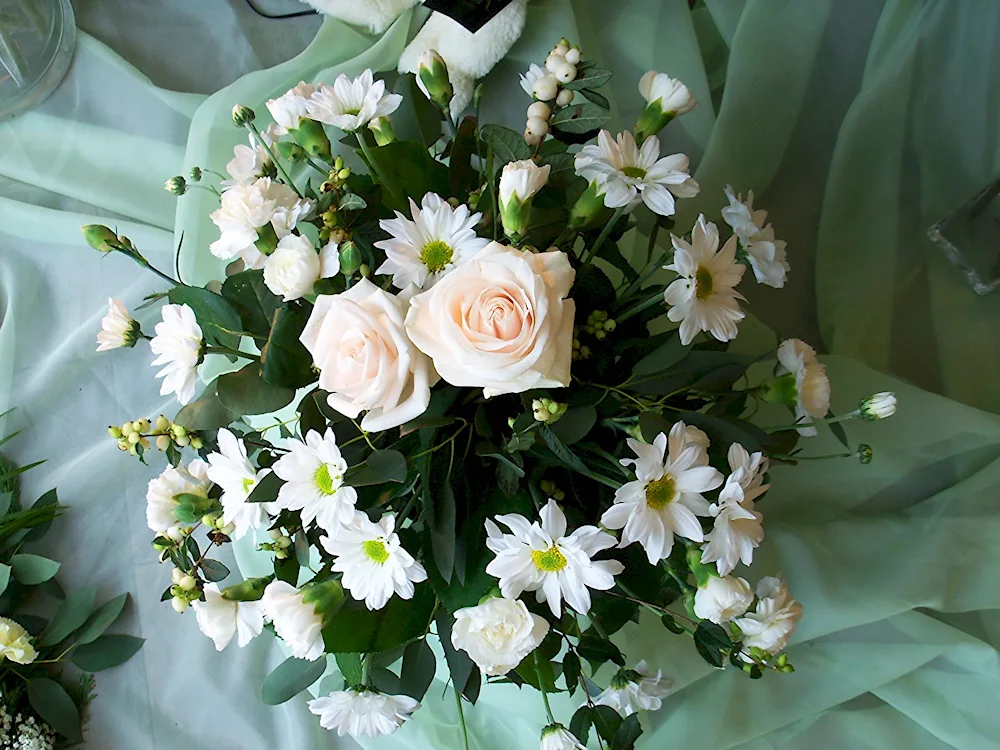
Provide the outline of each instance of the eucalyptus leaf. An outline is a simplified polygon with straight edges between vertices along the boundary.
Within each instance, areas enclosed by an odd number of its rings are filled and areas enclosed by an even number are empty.
[[[87,622],[94,609],[96,594],[96,587],[92,586],[73,592],[59,605],[41,642],[44,647],[56,644],[62,641]]]
[[[300,299],[283,304],[274,314],[269,335],[261,350],[261,373],[264,380],[275,385],[294,389],[308,385],[318,379],[312,368],[312,357],[299,339],[311,314],[312,306]]]
[[[40,541],[48,531],[52,523],[52,517],[34,526],[25,536],[23,541],[28,542]],[[58,504],[58,498],[56,489],[51,489],[46,492],[33,504],[32,509],[37,509]]]
[[[276,473],[271,471],[259,480],[245,502],[256,503],[265,503],[272,502],[276,500],[281,487],[284,483]]]
[[[84,626],[76,633],[75,642],[79,645],[92,642],[102,635],[111,624],[120,616],[129,597],[128,593],[124,593],[106,602],[91,614]]]
[[[336,662],[347,686],[358,686],[363,684],[364,677],[363,658],[361,654],[353,653],[336,654]]]
[[[84,672],[97,672],[117,666],[131,658],[142,646],[144,639],[129,635],[112,634],[100,636],[93,641],[76,647],[73,651],[71,657],[72,663]]]
[[[231,574],[229,568],[220,562],[210,559],[206,559],[201,562],[200,570],[207,581],[212,582],[218,582],[223,580]]]
[[[188,305],[193,311],[208,343],[233,348],[238,347],[240,337],[230,332],[242,330],[242,321],[236,308],[222,296],[206,289],[183,285],[179,285],[170,290],[168,296],[171,303],[176,304]]]
[[[264,680],[261,690],[261,700],[266,705],[279,705],[286,702],[308,688],[320,678],[326,670],[327,661],[325,654],[315,661],[311,661],[290,657],[275,668]]]
[[[414,641],[407,645],[404,653],[400,677],[400,689],[402,693],[420,701],[433,681],[436,667],[436,658],[426,638]]]
[[[61,685],[52,679],[37,677],[28,680],[26,693],[31,706],[41,719],[53,729],[71,742],[79,742],[82,737],[81,719],[76,704]]]
[[[377,450],[367,457],[367,465],[385,480],[400,483],[405,481],[407,474],[407,464],[405,456],[396,450]]]
[[[276,310],[281,306],[282,300],[267,288],[263,279],[263,270],[245,270],[227,278],[223,284],[222,295],[237,311],[242,321],[242,330],[261,336],[267,336]]]
[[[8,565],[0,563],[0,595],[4,592],[9,584],[12,568]]]
[[[292,402],[295,395],[295,389],[273,384],[263,379],[260,364],[256,362],[251,362],[239,371],[222,375],[217,380],[217,392],[220,403],[231,412],[242,415],[255,415],[275,412]]]
[[[20,553],[12,556],[9,561],[14,579],[23,585],[36,585],[53,578],[61,566],[59,562],[33,554]]]
[[[213,380],[197,400],[183,407],[174,418],[175,423],[190,430],[212,430],[228,426],[240,417],[225,407],[218,398],[217,389],[218,382]]]
[[[365,653],[388,651],[426,634],[436,606],[436,598],[432,587],[427,584],[416,584],[414,598],[406,600],[394,595],[385,607],[376,611],[369,610],[362,604],[343,608],[329,619],[322,632],[327,653]]]

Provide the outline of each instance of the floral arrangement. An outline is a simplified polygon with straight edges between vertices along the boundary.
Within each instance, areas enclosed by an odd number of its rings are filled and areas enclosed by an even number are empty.
[[[104,633],[121,615],[129,594],[121,594],[95,608],[96,588],[91,586],[67,595],[55,579],[61,563],[28,550],[35,549],[62,511],[55,489],[45,493],[28,508],[21,504],[19,482],[21,474],[45,462],[17,467],[0,457],[0,747],[4,750],[51,750],[81,743],[87,708],[94,695],[94,672],[114,667],[132,657],[144,641],[131,635]],[[62,669],[69,663],[84,673],[73,680]],[[0,445],[15,437],[16,433],[0,440]],[[37,613],[52,613],[44,618]]]
[[[224,279],[199,288],[154,269],[170,287],[148,298],[166,301],[152,337],[113,299],[99,339],[103,349],[149,342],[164,394],[175,394],[183,407],[174,418],[140,419],[109,429],[123,450],[143,458],[156,444],[171,464],[148,485],[148,520],[160,558],[174,569],[164,596],[181,613],[189,607],[219,650],[272,629],[291,654],[262,685],[264,703],[281,703],[318,681],[334,656],[344,688],[308,702],[324,728],[358,736],[394,733],[417,710],[443,653],[459,708],[476,701],[485,681],[538,689],[547,710],[552,692],[578,696],[580,709],[541,728],[541,748],[633,747],[642,730],[637,711],[659,709],[671,683],[644,663],[631,664],[613,636],[646,609],[716,668],[732,667],[752,677],[794,671],[784,650],[803,611],[779,577],[744,578],[764,537],[762,504],[773,462],[798,463],[797,441],[827,424],[847,446],[840,421],[888,417],[896,408],[893,394],[876,394],[840,418],[829,413],[830,383],[811,346],[793,339],[756,358],[727,350],[745,315],[737,287],[747,279],[781,288],[790,266],[764,212],[727,189],[728,240],[703,216],[661,246],[661,230],[672,231],[676,201],[699,193],[684,154],[662,155],[657,133],[696,104],[683,83],[651,71],[638,84],[646,105],[634,130],[611,135],[606,100],[598,89],[612,76],[563,39],[521,78],[530,103],[524,134],[478,120],[478,111],[453,124],[447,65],[431,51],[422,58],[410,98],[391,93],[370,72],[317,87],[303,82],[266,105],[274,122],[262,131],[251,109],[235,106],[232,121],[249,132],[216,189],[201,167],[166,184],[177,195],[197,188],[218,194],[218,238],[207,251],[229,264]],[[273,574],[234,582],[212,550],[242,539],[273,560]],[[99,225],[83,229],[90,245],[150,265],[129,239]],[[788,405],[790,423],[763,430],[748,420],[762,401]],[[618,241],[638,223],[649,228],[647,257],[624,258]],[[232,363],[195,398],[199,369],[208,357]],[[869,461],[872,451],[863,445],[841,455]],[[773,371],[752,377],[750,365],[771,360]],[[676,277],[665,287],[652,276],[661,267]]]

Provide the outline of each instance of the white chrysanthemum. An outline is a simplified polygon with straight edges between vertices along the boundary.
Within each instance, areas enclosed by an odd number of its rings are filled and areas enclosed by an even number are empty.
[[[609,529],[622,529],[621,548],[638,541],[645,550],[652,565],[669,556],[674,544],[674,534],[699,542],[704,539],[701,524],[697,517],[709,515],[709,504],[701,494],[722,485],[722,474],[701,460],[705,449],[687,442],[684,422],[676,422],[668,435],[660,433],[651,445],[629,438],[626,443],[637,454],[637,459],[621,459],[622,465],[634,464],[637,479],[622,486],[616,492],[614,504],[602,515],[601,523]]]
[[[749,191],[745,204],[742,200],[742,196],[734,194],[731,187],[727,186],[725,192],[730,205],[722,209],[722,217],[734,231],[747,255],[751,267],[758,282],[776,288],[783,288],[790,266],[787,262],[786,241],[776,240],[771,225],[765,224],[767,211],[753,209],[753,192]]]
[[[322,262],[311,241],[305,236],[290,234],[281,239],[273,252],[265,258],[263,276],[265,284],[272,293],[287,301],[298,299],[312,292],[313,286],[320,277]]]
[[[666,216],[675,214],[675,197],[686,198],[695,196],[700,189],[689,173],[689,160],[686,155],[676,154],[660,158],[660,143],[657,137],[650,135],[639,149],[631,132],[619,133],[616,142],[608,131],[602,130],[598,137],[598,143],[584,146],[575,158],[575,172],[591,182],[596,181],[604,197],[605,206],[612,208],[626,206],[630,209],[642,201],[655,213]]]
[[[541,523],[531,523],[520,514],[497,515],[496,520],[508,527],[512,533],[504,535],[492,520],[486,519],[487,547],[497,555],[485,571],[498,579],[503,597],[516,598],[524,591],[535,591],[537,602],[547,602],[555,617],[560,617],[562,599],[578,613],[588,613],[591,603],[590,589],[607,590],[614,586],[614,576],[624,571],[622,564],[614,560],[596,561],[591,559],[596,553],[614,546],[616,538],[594,526],[582,526],[567,536],[567,524],[565,516],[554,500],[550,499],[540,513]]]
[[[586,747],[579,742],[576,737],[561,724],[554,724],[546,726],[542,731],[539,750],[586,750]]]
[[[159,356],[152,362],[153,367],[164,366],[155,376],[162,379],[160,395],[175,393],[182,406],[188,404],[194,397],[197,367],[201,359],[203,350],[203,334],[192,309],[187,305],[165,304],[162,309],[162,321],[155,326],[155,335],[150,342],[150,350]]]
[[[201,459],[194,459],[186,468],[182,465],[168,467],[157,477],[148,483],[146,498],[147,502],[146,513],[147,523],[150,529],[157,532],[165,532],[179,525],[173,513],[178,504],[176,496],[182,494],[192,494],[206,497],[212,484],[207,475],[209,465]]]
[[[664,292],[665,302],[672,307],[667,311],[669,320],[680,323],[680,337],[684,345],[690,344],[698,332],[707,331],[720,341],[734,340],[738,332],[737,323],[745,317],[737,301],[746,299],[734,289],[742,278],[746,268],[735,261],[736,237],[732,237],[719,250],[719,237],[717,227],[700,215],[693,229],[691,243],[672,235],[671,239],[675,250],[673,263],[664,268],[675,271],[680,277],[671,283]]]
[[[609,687],[592,700],[595,704],[609,706],[625,717],[641,710],[657,711],[662,707],[662,698],[668,695],[674,686],[672,680],[663,678],[660,669],[654,674],[645,661],[640,661],[633,670],[623,670],[613,678]]]
[[[466,651],[475,663],[489,676],[502,676],[518,666],[520,662],[539,646],[549,631],[549,623],[543,618],[530,612],[521,600],[494,597],[476,606],[459,609],[454,614],[455,620],[451,636],[454,648]]]
[[[308,702],[309,711],[320,717],[320,726],[331,731],[336,730],[339,736],[349,734],[354,737],[377,737],[394,733],[420,706],[419,702],[405,695],[388,695],[363,688],[333,692],[326,696]]]
[[[414,584],[427,579],[426,570],[401,545],[398,535],[394,533],[395,518],[391,515],[384,515],[378,523],[371,522],[365,513],[355,512],[353,519],[320,540],[324,549],[336,558],[332,569],[343,574],[342,583],[356,600],[363,601],[369,610],[378,610],[385,606],[394,593],[404,599],[412,599],[415,589]]]
[[[235,524],[234,538],[240,539],[252,528],[256,528],[266,520],[266,507],[270,504],[246,502],[258,482],[269,470],[257,471],[249,461],[245,444],[228,429],[220,429],[217,436],[219,451],[211,453],[206,457],[210,465],[207,471],[208,478],[222,488],[223,521],[227,524],[231,523]]]
[[[524,202],[538,193],[547,183],[551,169],[551,165],[538,166],[535,162],[530,159],[508,162],[502,170],[498,193],[501,206],[506,205],[513,198],[520,202]]]
[[[861,401],[858,411],[860,417],[865,420],[872,421],[888,418],[895,414],[897,407],[897,398],[893,392],[879,392]]]
[[[310,99],[308,105],[309,118],[332,125],[349,132],[364,127],[371,121],[390,114],[396,110],[402,101],[402,96],[395,94],[386,94],[384,80],[374,81],[372,71],[367,68],[359,77],[353,80],[341,73],[332,86],[320,85]]]
[[[304,601],[302,593],[293,586],[284,581],[276,580],[268,584],[260,601],[266,618],[273,623],[276,633],[289,648],[293,657],[314,662],[324,654],[324,642],[322,636],[322,616],[316,612],[313,604]]]
[[[698,457],[694,465],[699,466],[707,465],[709,462],[707,451],[710,446],[710,440],[708,436],[704,431],[697,427],[692,425],[685,425],[683,436],[683,448],[692,446],[699,449]]]
[[[300,219],[312,209],[312,202],[299,198],[291,188],[268,177],[262,177],[252,182],[235,184],[222,194],[220,208],[211,214],[211,218],[220,231],[220,238],[211,244],[210,250],[219,259],[230,259],[239,255],[249,268],[261,268],[266,257],[258,251],[254,244],[259,238],[258,230],[269,224],[279,239],[290,233]]]
[[[289,439],[287,443],[290,450],[272,466],[272,470],[286,483],[280,488],[276,503],[279,508],[301,512],[302,524],[307,527],[313,523],[332,534],[343,524],[349,523],[354,517],[357,494],[355,488],[344,485],[344,477],[348,466],[342,456],[332,429],[328,428],[324,435],[312,430],[306,434],[304,442],[296,439]]]
[[[715,562],[719,575],[728,575],[741,560],[747,567],[752,563],[753,551],[763,539],[762,514],[753,510],[753,501],[747,502],[741,484],[745,479],[744,469],[737,469],[727,480],[717,502],[709,506],[710,513],[715,518],[713,530],[705,535],[705,542],[701,562],[706,564]]]
[[[815,350],[808,344],[798,339],[789,339],[782,342],[777,351],[778,366],[776,372],[779,376],[790,373],[794,376],[796,391],[795,413],[797,422],[807,423],[826,416],[830,405],[830,383],[823,364],[818,362]],[[818,435],[816,428],[811,426],[797,428],[800,435],[810,437]]]
[[[227,163],[226,170],[231,178],[220,183],[225,189],[237,184],[249,184],[261,177],[264,170],[271,161],[271,157],[264,145],[270,146],[279,139],[275,126],[271,124],[266,131],[262,132],[260,141],[254,133],[249,134],[249,145],[239,144],[234,147],[234,158]]]
[[[667,113],[677,116],[687,113],[696,107],[697,103],[687,86],[679,80],[672,78],[668,75],[651,70],[642,76],[638,85],[639,91],[648,104],[656,104],[663,113]]]
[[[205,635],[212,639],[217,651],[223,651],[236,634],[237,644],[241,649],[262,631],[264,623],[264,610],[261,601],[231,601],[223,598],[216,582],[204,585],[203,592],[205,601],[194,601],[191,606],[195,611],[198,627]]]
[[[0,617],[0,661],[6,659],[19,664],[30,664],[36,659],[37,654],[31,642],[31,637],[28,633],[20,624],[9,618]]]
[[[139,325],[131,316],[123,304],[118,300],[109,297],[108,304],[108,312],[102,320],[102,328],[96,337],[98,345],[97,351],[104,351],[113,349],[133,346],[137,340],[139,331]]]
[[[693,610],[696,616],[718,624],[726,623],[745,613],[753,601],[753,592],[746,580],[731,576],[722,577],[710,576],[707,580],[695,593]]]
[[[385,251],[387,260],[376,270],[376,274],[392,274],[394,287],[405,290],[411,283],[420,289],[428,288],[454,267],[466,261],[489,243],[488,239],[477,237],[474,229],[483,215],[471,212],[465,204],[454,208],[437,194],[427,193],[423,198],[420,208],[410,199],[412,221],[396,211],[396,219],[380,220],[380,227],[391,234],[391,239],[376,241],[375,246]]]
[[[803,607],[790,596],[784,582],[774,577],[765,577],[757,584],[757,594],[758,600],[755,611],[735,620],[735,624],[739,627],[743,634],[743,644],[745,648],[757,647],[770,654],[775,654],[784,650],[802,615]]]
[[[275,133],[280,136],[287,133],[289,129],[294,129],[298,127],[300,118],[311,117],[309,113],[309,102],[317,90],[312,84],[300,83],[276,99],[268,100],[266,105],[272,117],[275,121]]]

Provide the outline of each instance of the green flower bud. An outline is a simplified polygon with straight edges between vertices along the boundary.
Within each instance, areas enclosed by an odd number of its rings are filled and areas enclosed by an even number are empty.
[[[419,87],[424,94],[447,115],[454,93],[445,61],[436,50],[428,50],[418,58],[417,81]]]
[[[277,246],[278,242],[278,238],[272,224],[269,222],[257,230],[258,238],[254,244],[258,251],[265,255],[272,253]]]
[[[873,456],[873,451],[870,445],[864,444],[859,445],[856,455],[863,466],[871,463]]]
[[[202,179],[203,173],[199,167],[196,166],[191,169],[189,174],[191,181],[197,183]]]
[[[120,248],[121,243],[119,239],[111,229],[105,226],[93,224],[82,227],[83,236],[88,245],[97,250],[105,253],[112,252]]]
[[[600,191],[596,182],[592,182],[580,196],[571,209],[568,227],[573,230],[581,230],[596,226],[602,214],[609,213],[604,204],[604,194]]]
[[[255,114],[253,110],[241,104],[236,104],[232,110],[232,120],[235,126],[240,127],[244,127],[255,120]]]
[[[187,191],[187,186],[184,177],[180,176],[174,176],[165,182],[164,187],[167,191],[177,196],[183,196]]]
[[[795,671],[794,667],[790,664],[785,664],[777,669],[782,673],[789,674]]]
[[[294,128],[288,128],[289,135],[308,153],[328,161],[332,160],[331,144],[322,124],[314,120],[306,118],[300,118],[298,126]]]
[[[373,133],[378,146],[383,146],[395,141],[396,137],[392,128],[389,117],[384,116],[371,121],[368,126]]]
[[[247,579],[241,583],[232,585],[224,589],[220,592],[223,599],[231,601],[255,601],[260,600],[266,587],[274,578],[268,575],[268,577],[252,578]]]
[[[352,241],[346,241],[340,245],[339,252],[340,257],[341,271],[345,276],[349,278],[355,274],[360,268],[363,261],[363,257],[360,248]]]
[[[342,156],[338,155],[334,162],[334,169],[338,171],[344,168],[344,162]]]

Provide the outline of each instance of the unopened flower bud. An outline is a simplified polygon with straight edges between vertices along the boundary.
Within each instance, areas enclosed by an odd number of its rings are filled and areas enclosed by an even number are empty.
[[[512,417],[508,417],[508,427],[513,428],[516,422],[516,418]]]
[[[893,392],[879,392],[861,401],[859,405],[859,412],[862,419],[873,421],[890,417],[896,412],[896,398]]]
[[[116,439],[120,439],[123,433],[119,427],[113,426],[108,426],[108,432],[111,437]]]
[[[171,600],[171,604],[174,610],[178,613],[183,613],[189,606],[189,601],[185,598],[179,597],[175,597]]]
[[[369,122],[368,126],[374,135],[377,146],[383,146],[395,141],[396,137],[389,117],[383,116]]]
[[[203,174],[202,169],[196,166],[191,169],[189,174],[191,181],[197,183],[202,179]]]
[[[342,156],[338,155],[334,162],[334,169],[338,170],[338,171],[344,168],[344,162]]]
[[[123,423],[121,427],[121,433],[125,436],[137,431],[132,421],[128,421]]]
[[[788,663],[788,658],[787,653],[781,653],[778,657],[776,662],[777,666],[781,667]]]
[[[559,106],[569,106],[574,101],[575,92],[569,89],[561,89],[557,95],[556,102]]]
[[[255,120],[255,114],[253,110],[241,104],[236,104],[232,110],[232,120],[235,126],[240,127],[244,127]]]
[[[140,437],[140,441],[139,441],[138,445],[147,450],[151,447],[150,441],[145,437]]]
[[[454,93],[445,61],[437,51],[432,49],[425,52],[418,58],[418,67],[416,77],[418,85],[422,92],[444,112],[448,113]]]
[[[795,671],[793,665],[785,663],[777,669],[782,673],[789,674]]]
[[[101,252],[107,253],[118,249],[121,243],[115,233],[107,226],[93,224],[82,227],[83,236],[88,245]]]
[[[165,435],[161,435],[156,438],[156,446],[158,450],[162,451],[166,451],[169,447],[171,443],[169,436]]]
[[[164,187],[167,191],[177,196],[183,196],[187,191],[187,185],[183,176],[174,176],[165,182]]]
[[[572,44],[567,38],[563,37],[557,42],[557,46],[562,46],[567,48],[571,48]]]
[[[201,523],[209,528],[215,528],[220,517],[216,515],[212,514],[205,514],[201,519]]]
[[[276,559],[285,559],[288,557],[288,553],[283,549],[275,549],[274,554]]]
[[[339,248],[341,271],[344,275],[349,278],[355,274],[363,263],[363,257],[359,247],[352,241],[348,241],[341,244]]]
[[[277,541],[279,539],[284,535],[280,528],[268,529],[268,535],[273,541]]]
[[[873,455],[873,451],[870,445],[864,444],[859,445],[859,446],[856,454],[861,464],[866,465],[872,461]]]
[[[155,421],[155,423],[157,430],[164,431],[168,429],[170,425],[169,420],[163,415],[159,415]]]

